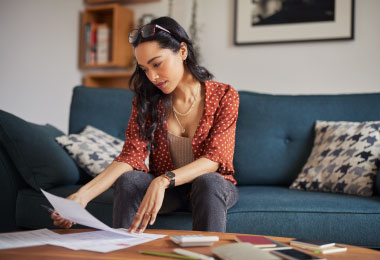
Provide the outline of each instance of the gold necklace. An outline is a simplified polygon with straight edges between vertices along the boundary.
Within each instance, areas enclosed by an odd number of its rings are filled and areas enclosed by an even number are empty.
[[[191,111],[193,109],[198,98],[200,88],[201,84],[199,82],[196,95],[195,94],[194,99],[188,111],[184,113],[181,113],[176,110],[174,106],[175,105],[172,105],[173,111],[174,116],[179,125],[181,129],[181,133],[184,134],[186,129],[185,129],[180,122],[178,117],[177,114],[181,116],[187,116]]]
[[[200,89],[201,84],[199,82],[198,86],[196,95],[195,95],[192,103],[188,111],[184,113],[181,113],[175,109],[174,105],[172,105],[174,113],[178,115],[183,116],[183,117],[188,115],[192,110],[195,106],[195,104],[197,100],[199,95]]]
[[[176,113],[174,111],[173,115],[174,113],[174,116],[178,123],[181,129],[181,132],[182,134],[185,133],[185,129],[186,130],[182,125],[179,120]]]

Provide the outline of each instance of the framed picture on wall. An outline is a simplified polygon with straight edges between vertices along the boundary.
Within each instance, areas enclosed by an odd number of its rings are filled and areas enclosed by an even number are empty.
[[[272,43],[304,42],[309,41],[344,40],[354,39],[354,0],[235,0],[234,41],[235,45],[265,44]]]

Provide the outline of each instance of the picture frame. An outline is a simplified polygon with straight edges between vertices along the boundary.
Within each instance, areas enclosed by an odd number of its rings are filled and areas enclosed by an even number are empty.
[[[235,0],[234,35],[234,45],[241,45],[268,44],[280,43],[303,42],[341,40],[350,40],[354,39],[354,0],[314,0],[316,1],[301,0]],[[271,3],[271,10],[258,5]],[[319,6],[310,6],[311,2]],[[295,3],[298,6],[294,7]]]

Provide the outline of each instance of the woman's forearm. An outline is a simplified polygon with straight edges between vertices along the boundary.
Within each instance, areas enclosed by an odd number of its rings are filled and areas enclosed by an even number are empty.
[[[130,165],[126,163],[113,161],[110,165],[97,176],[77,191],[76,195],[80,197],[85,204],[85,205],[93,199],[105,191],[112,186],[115,181],[124,173],[133,169]]]
[[[217,162],[212,161],[206,158],[200,158],[184,166],[173,171],[176,174],[175,179],[175,185],[178,186],[187,183],[191,182],[196,178],[206,173],[214,172],[218,169],[220,164]]]

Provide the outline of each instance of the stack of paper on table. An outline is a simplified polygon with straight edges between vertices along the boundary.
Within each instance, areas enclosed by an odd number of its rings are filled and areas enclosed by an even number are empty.
[[[7,233],[0,234],[0,249],[34,246],[50,244],[64,247],[75,250],[87,250],[99,252],[108,252],[125,248],[148,242],[160,238],[167,236],[165,235],[150,234],[144,233],[140,234],[134,233],[129,233],[124,229],[115,229],[108,226],[93,216],[78,203],[74,201],[58,197],[41,189],[43,193],[58,213],[64,218],[79,224],[101,230],[98,231],[84,232],[60,235],[47,229]]]
[[[39,230],[2,233],[0,235],[0,249],[7,249],[25,247],[45,245],[52,245],[59,246],[75,250],[84,250],[100,252],[104,253],[129,247],[154,240],[160,238],[165,237],[165,235],[146,234],[132,234],[128,236],[107,231],[96,231],[67,234],[61,235],[47,229],[39,229]]]
[[[39,229],[41,230],[26,231],[14,232],[4,233],[0,233],[0,249],[4,249],[17,248],[23,247],[36,246],[48,244],[48,242],[57,239],[59,239],[60,235],[54,232],[47,229]]]

